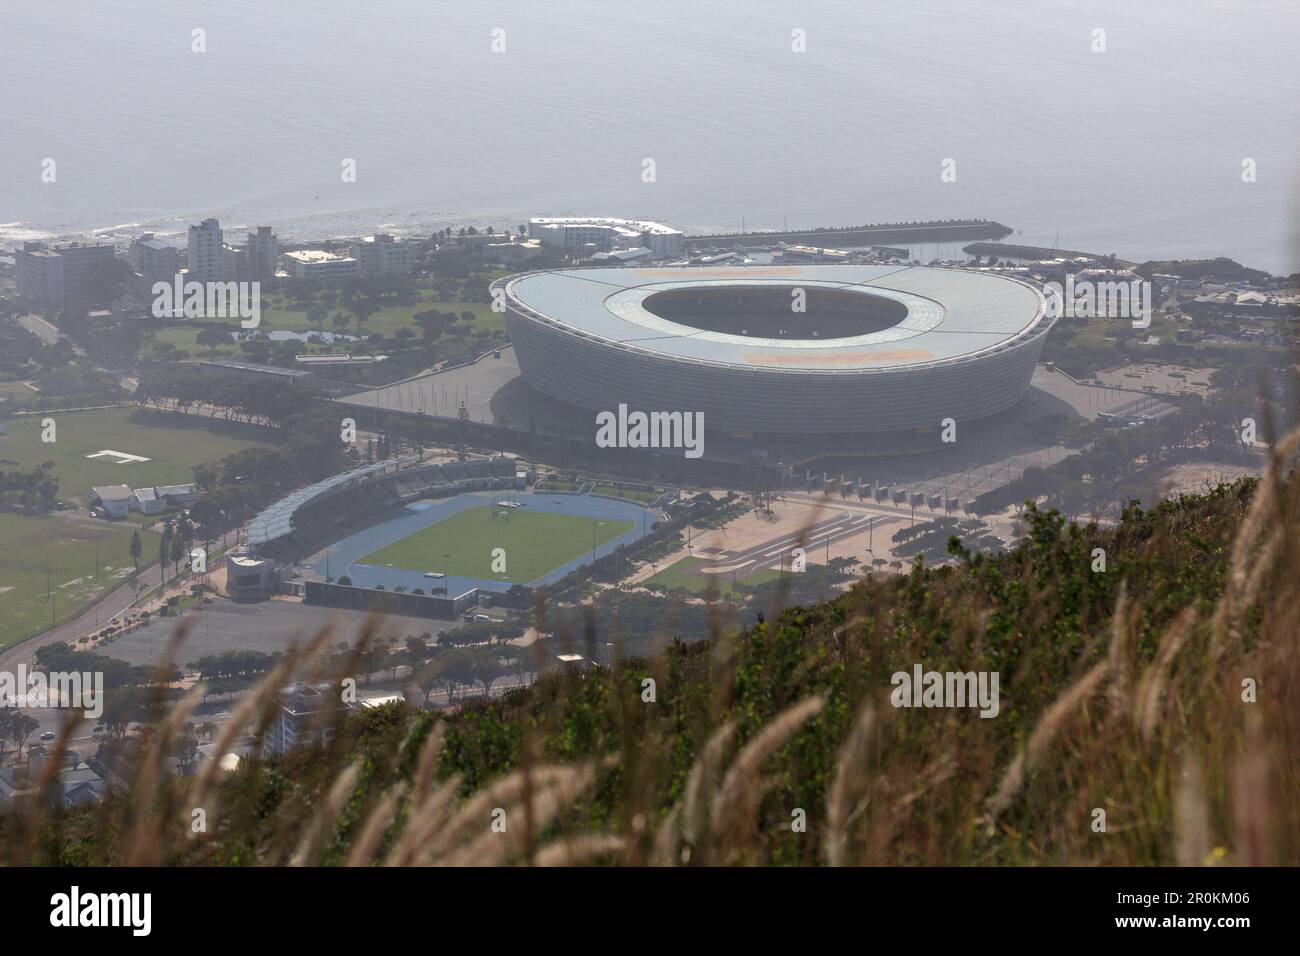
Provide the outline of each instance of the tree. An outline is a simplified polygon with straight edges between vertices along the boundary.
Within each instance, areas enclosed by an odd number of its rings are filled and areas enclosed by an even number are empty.
[[[39,725],[35,719],[17,709],[3,706],[0,710],[0,761],[3,761],[7,743],[13,742],[20,754],[24,744],[29,736]]]
[[[41,503],[41,507],[45,510],[52,510],[56,500],[58,488],[58,482],[46,474],[41,480],[37,489]]]
[[[187,771],[195,764],[199,754],[198,736],[195,727],[192,723],[186,723],[177,743],[176,752],[177,761],[183,773]]]
[[[210,354],[215,354],[217,348],[231,342],[229,332],[213,328],[203,328],[198,333],[196,339],[197,345],[208,347]]]
[[[466,670],[470,681],[481,686],[485,697],[489,697],[491,687],[507,673],[507,668],[502,665],[502,658],[510,656],[508,651],[513,649],[489,645],[471,648],[451,653],[465,655]]]
[[[31,733],[35,731],[39,725],[38,721],[29,715],[15,711],[11,723],[10,738],[15,744],[17,750],[21,751]]]
[[[183,538],[180,534],[175,534],[172,539],[170,550],[170,557],[174,566],[175,573],[179,573],[180,569],[180,564],[185,556],[185,542]]]
[[[137,530],[133,532],[130,544],[130,555],[133,561],[135,570],[138,574],[140,560],[142,553],[142,546],[139,531]]]
[[[167,522],[164,526],[163,533],[159,545],[159,555],[160,575],[165,578],[165,569],[171,550],[172,530],[171,523]]]

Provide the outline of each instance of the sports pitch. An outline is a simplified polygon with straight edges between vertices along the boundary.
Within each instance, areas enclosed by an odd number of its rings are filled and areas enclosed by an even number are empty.
[[[509,509],[488,505],[465,509],[358,559],[361,564],[423,572],[448,570],[452,576],[526,583],[537,579],[636,527],[632,521],[608,518],[596,519],[518,507]],[[493,550],[499,548],[505,551],[506,572],[493,572]],[[426,586],[442,583],[428,580]]]
[[[161,412],[150,412],[127,406],[76,412],[60,412],[23,416],[6,421],[6,435],[0,439],[0,469],[28,469],[49,461],[54,463],[53,473],[59,484],[58,499],[69,502],[87,493],[95,485],[125,484],[134,487],[192,482],[194,465],[215,461],[244,448],[264,443],[214,431],[206,418]],[[42,442],[43,418],[55,420],[54,443]]]
[[[83,521],[78,524],[55,516],[0,514],[0,539],[6,546],[0,550],[0,649],[74,616],[84,607],[126,581],[134,565],[129,553],[133,526],[128,524]],[[159,536],[151,532],[141,531],[142,565],[156,560]],[[96,548],[99,562],[96,578]]]

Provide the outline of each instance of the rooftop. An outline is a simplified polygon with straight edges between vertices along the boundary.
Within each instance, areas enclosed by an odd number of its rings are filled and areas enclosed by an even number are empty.
[[[305,264],[354,261],[350,257],[338,255],[324,250],[301,250],[283,253],[285,257],[297,262]]]
[[[634,220],[611,217],[534,217],[529,220],[530,230],[535,225],[540,227],[549,225],[566,226],[590,226],[619,227],[639,233],[650,233],[664,235],[681,234],[679,230],[658,222],[646,220]]]
[[[995,350],[1045,328],[1044,301],[1038,289],[1010,277],[957,270],[891,265],[814,265],[723,268],[580,269],[528,273],[506,280],[507,293],[538,320],[579,336],[681,360],[788,370],[847,370],[918,366]],[[652,297],[665,292],[725,300],[727,290],[754,297],[766,289],[776,296],[789,296],[795,289],[818,290],[844,310],[847,295],[862,295],[862,311],[890,317],[864,333],[824,337],[800,332],[809,317],[791,312],[789,337],[735,334],[720,322],[707,329],[662,317],[663,309],[646,307]]]
[[[133,496],[133,490],[124,484],[120,485],[102,486],[95,486],[91,489],[94,495],[103,501],[128,500]]]

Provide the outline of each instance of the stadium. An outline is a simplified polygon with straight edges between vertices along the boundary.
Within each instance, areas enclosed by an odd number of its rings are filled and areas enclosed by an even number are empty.
[[[1051,324],[1041,292],[1022,281],[988,273],[893,265],[839,265],[724,268],[581,269],[527,273],[501,280],[506,322],[523,379],[542,394],[587,411],[612,411],[620,405],[646,412],[703,412],[705,429],[737,435],[844,435],[938,428],[944,418],[967,421],[991,416],[1016,404],[1025,394]]]
[[[366,607],[376,591],[391,592],[390,610],[424,616],[449,616],[479,602],[485,593],[503,593],[517,585],[538,588],[642,538],[663,515],[644,504],[610,495],[534,490],[514,459],[500,458],[433,464],[411,459],[393,459],[359,467],[296,491],[255,517],[247,527],[246,542],[249,552],[282,565],[303,565],[307,571],[307,602]]]

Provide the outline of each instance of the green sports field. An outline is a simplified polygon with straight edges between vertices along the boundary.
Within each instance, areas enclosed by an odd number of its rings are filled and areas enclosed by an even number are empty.
[[[69,501],[85,495],[93,485],[128,484],[131,488],[192,482],[194,465],[214,461],[258,442],[210,430],[204,418],[143,410],[130,406],[85,411],[29,415],[7,420],[6,435],[0,437],[0,470],[26,470],[52,460],[60,500]],[[55,419],[55,442],[42,443],[42,418]],[[86,458],[106,449],[149,460],[127,461],[110,457]]]
[[[66,517],[0,514],[0,595],[0,649],[48,628],[53,623],[69,619],[93,600],[123,583],[134,566],[129,551],[134,525],[122,523],[75,521]],[[159,535],[141,530],[142,566],[156,560]],[[99,562],[96,578],[96,548]]]
[[[624,488],[608,485],[596,485],[593,489],[593,494],[615,497],[647,504],[653,501],[659,496],[653,492]]]
[[[464,510],[360,559],[361,564],[425,571],[444,571],[443,553],[451,555],[447,565],[451,575],[527,583],[584,554],[633,528],[633,522],[604,519],[598,520],[517,508],[508,510],[509,519],[493,521],[493,513],[507,510],[484,506]],[[492,572],[492,550],[503,547],[506,555],[506,574]]]
[[[669,590],[683,588],[696,594],[704,595],[712,582],[721,597],[729,595],[734,591],[755,587],[779,579],[781,573],[768,567],[751,573],[748,577],[739,578],[733,587],[732,575],[728,572],[711,575],[695,572],[699,567],[713,563],[702,558],[689,555],[647,579],[646,584],[661,586]]]
[[[315,331],[338,332],[365,337],[376,332],[391,337],[399,328],[420,329],[412,319],[415,314],[433,309],[458,315],[467,310],[475,315],[473,326],[475,331],[504,330],[504,316],[492,310],[490,303],[452,299],[444,302],[433,289],[420,289],[418,302],[411,305],[384,305],[359,324],[346,306],[338,304],[328,309],[329,318],[319,324],[314,324],[308,316],[308,304],[291,301],[281,294],[263,295],[261,302],[261,329],[265,331],[311,332]],[[168,342],[196,356],[207,356],[209,349],[197,345],[197,330],[173,327],[155,332],[155,342]],[[507,270],[493,270],[482,277],[483,288],[493,279],[509,274]],[[350,316],[348,324],[340,328],[333,324],[332,317],[340,313]],[[220,351],[238,352],[237,345],[233,341],[229,347],[222,345]],[[225,321],[234,328],[240,320],[233,317]]]

